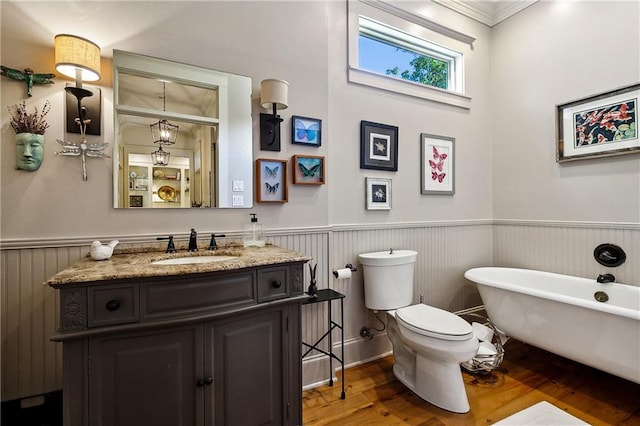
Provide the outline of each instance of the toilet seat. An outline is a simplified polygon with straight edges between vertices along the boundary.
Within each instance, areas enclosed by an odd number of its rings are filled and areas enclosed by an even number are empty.
[[[459,341],[467,340],[473,337],[473,330],[470,324],[466,321],[453,313],[434,307],[422,304],[417,304],[397,309],[395,313],[396,320],[403,326],[412,331],[425,336],[446,340]]]

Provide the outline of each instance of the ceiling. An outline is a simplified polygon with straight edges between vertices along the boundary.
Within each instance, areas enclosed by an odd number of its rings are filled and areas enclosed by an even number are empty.
[[[451,9],[455,11],[491,27],[492,27],[527,7],[537,2],[539,0],[433,0],[434,2]]]

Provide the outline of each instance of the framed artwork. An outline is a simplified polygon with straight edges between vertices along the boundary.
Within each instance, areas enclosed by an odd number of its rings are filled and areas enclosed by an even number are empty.
[[[130,207],[143,207],[143,196],[141,195],[130,195],[129,198],[130,198],[130,202],[129,203]]]
[[[398,164],[397,160],[398,148],[398,127],[365,121],[361,121],[361,154],[360,169],[369,169],[393,171],[397,171]]]
[[[423,133],[420,135],[421,151],[421,194],[435,194],[452,195],[455,193],[454,179],[455,178],[454,169],[455,160],[454,145],[455,139],[451,137],[440,136]]]
[[[317,147],[321,146],[322,121],[320,119],[298,116],[292,116],[292,130],[291,135],[293,144],[299,144]]]
[[[640,97],[640,83],[630,86],[556,106],[557,122],[557,162],[563,162],[588,158],[595,158],[640,152],[640,143],[638,137],[638,101]]]
[[[325,156],[314,156],[294,155],[291,160],[292,166],[293,184],[320,185],[325,183]]]
[[[390,210],[392,197],[391,186],[391,179],[379,178],[372,178],[369,177],[365,178],[366,188],[366,210]]]
[[[287,160],[273,159],[256,159],[256,171],[257,203],[285,203],[288,201],[287,180]]]

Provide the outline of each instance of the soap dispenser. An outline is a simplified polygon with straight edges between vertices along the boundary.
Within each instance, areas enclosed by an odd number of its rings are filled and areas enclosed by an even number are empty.
[[[249,224],[244,225],[243,243],[244,247],[265,247],[265,242],[264,231],[262,225],[258,223],[258,220],[256,214],[250,213],[251,219]]]

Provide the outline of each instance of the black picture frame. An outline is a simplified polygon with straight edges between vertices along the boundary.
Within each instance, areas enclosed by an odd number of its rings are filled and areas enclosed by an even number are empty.
[[[392,171],[397,171],[398,167],[398,127],[389,125],[371,122],[362,120],[361,123],[361,148],[360,169],[368,169]]]
[[[321,147],[322,125],[322,120],[314,118],[294,115],[291,120],[291,140],[292,144],[296,144],[317,147]]]

